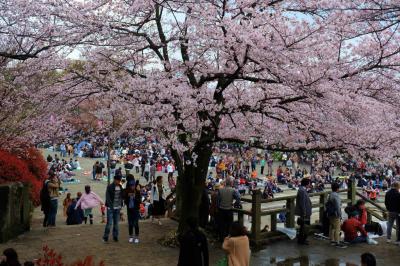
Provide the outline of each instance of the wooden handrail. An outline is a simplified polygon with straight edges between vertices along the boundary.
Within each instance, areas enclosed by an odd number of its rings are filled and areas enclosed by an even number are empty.
[[[369,203],[380,210],[380,211],[384,212],[388,212],[387,211],[386,209],[375,202],[369,199],[360,193],[358,192],[356,192],[357,197],[358,196],[365,201]]]
[[[251,242],[257,245],[263,241],[268,237],[274,235],[282,235],[276,231],[277,227],[277,214],[282,212],[286,213],[285,227],[290,228],[296,227],[295,216],[295,207],[297,194],[269,199],[261,199],[261,190],[254,190],[250,198],[248,196],[240,198],[242,202],[251,203],[251,210],[235,209],[232,210],[238,214],[238,220],[242,225],[244,221],[243,216],[245,214],[251,216],[251,233],[250,238]],[[328,199],[328,195],[333,192],[326,190],[326,191],[310,193],[309,196],[312,200],[312,209],[319,208],[319,221],[321,222],[325,214],[325,204]],[[353,179],[349,185],[349,189],[343,189],[338,191],[338,193],[347,193],[347,198],[342,200],[343,203],[355,204],[356,188],[354,180]],[[261,231],[261,216],[270,216],[270,226],[271,232],[265,233]],[[277,204],[275,206],[264,203],[281,202],[285,202],[284,206]],[[380,214],[374,213],[373,216]],[[317,198],[318,201],[314,200]]]

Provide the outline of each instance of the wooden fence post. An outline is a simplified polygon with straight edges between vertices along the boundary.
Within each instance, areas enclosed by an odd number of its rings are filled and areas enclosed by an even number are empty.
[[[295,198],[290,198],[286,200],[286,207],[287,211],[286,216],[286,221],[285,226],[289,228],[294,228],[295,226],[295,213],[294,215],[295,209]]]
[[[328,194],[329,193],[325,193],[320,195],[320,199],[319,203],[322,205],[319,209],[319,223],[321,224],[323,223],[325,208],[325,203],[327,202]]]
[[[351,206],[355,204],[356,202],[356,187],[355,180],[352,178],[351,178],[348,183],[348,199],[349,201],[348,206]]]
[[[259,190],[255,190],[253,191],[252,200],[252,224],[251,233],[252,239],[257,246],[260,240],[261,226],[261,191]]]
[[[237,212],[238,216],[238,221],[242,227],[244,224],[244,217],[243,219],[244,216],[242,212],[239,211]]]
[[[270,230],[271,232],[275,232],[277,228],[277,213],[273,213],[272,215],[271,213],[271,226]]]

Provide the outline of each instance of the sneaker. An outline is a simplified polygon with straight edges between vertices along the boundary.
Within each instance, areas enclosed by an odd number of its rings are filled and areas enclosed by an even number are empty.
[[[119,241],[117,237],[114,237],[113,240],[114,242],[118,242]]]
[[[133,237],[130,237],[128,242],[131,243],[133,243],[134,240]]]
[[[135,238],[134,243],[137,244],[139,243],[139,239],[137,238]]]
[[[347,245],[341,244],[342,243],[338,243],[334,246],[337,248],[342,248],[343,249],[347,248]]]
[[[389,244],[393,242],[392,241],[391,239],[387,239],[386,242],[387,243]]]
[[[161,227],[162,223],[161,220],[158,220],[158,223]]]
[[[371,245],[377,245],[378,243],[378,242],[372,239],[368,238],[367,241],[368,244]]]
[[[108,239],[104,238],[102,238],[102,242],[106,244],[108,243]]]

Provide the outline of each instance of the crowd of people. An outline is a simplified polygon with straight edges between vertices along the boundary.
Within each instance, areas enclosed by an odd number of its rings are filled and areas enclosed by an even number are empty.
[[[264,199],[269,199],[286,190],[297,190],[295,214],[300,217],[297,221],[300,228],[297,239],[299,244],[307,245],[308,226],[311,218],[311,202],[308,196],[310,192],[323,191],[328,185],[333,189],[326,208],[330,239],[337,248],[344,248],[350,244],[364,242],[375,244],[374,240],[369,238],[366,228],[366,217],[365,202],[359,202],[350,208],[346,208],[347,219],[342,221],[342,205],[337,192],[342,188],[347,188],[349,180],[356,179],[358,186],[363,188],[367,196],[373,199],[372,190],[380,189],[385,190],[399,185],[395,181],[400,169],[396,164],[382,165],[365,162],[355,162],[336,154],[327,155],[296,153],[287,153],[275,154],[246,148],[239,157],[225,149],[223,154],[217,148],[210,160],[209,169],[199,209],[199,227],[214,230],[223,244],[223,248],[228,254],[232,253],[232,247],[243,247],[241,255],[228,256],[229,265],[249,265],[241,263],[248,260],[248,241],[244,228],[240,228],[233,220],[233,208],[241,208],[241,197],[247,194],[251,194],[256,190],[261,190]],[[100,208],[105,226],[103,241],[108,244],[111,231],[113,241],[119,241],[119,223],[126,213],[129,234],[128,239],[129,243],[139,243],[139,220],[149,218],[161,225],[166,213],[171,216],[174,210],[175,172],[174,162],[169,151],[156,142],[134,144],[122,139],[110,152],[109,165],[105,165],[101,160],[95,162],[92,169],[92,180],[104,180],[109,167],[113,182],[107,186],[105,200],[101,199],[88,185],[84,187],[84,193],[78,192],[75,198],[68,194],[63,202],[64,213],[67,224],[93,223],[93,208]],[[63,158],[68,152],[69,146],[65,144],[67,153],[62,152],[64,148],[60,144],[61,160],[57,155],[53,158],[49,156],[49,178],[44,184],[42,203],[42,208],[45,215],[43,226],[54,227],[60,189],[62,182],[67,182],[74,177],[74,170],[81,168],[77,156],[68,161]],[[97,144],[86,144],[80,148],[86,149],[86,154],[100,154],[106,158],[108,153]],[[184,242],[202,238],[195,236],[200,232],[194,222],[188,221],[189,235],[179,240]],[[388,225],[388,240],[394,222],[398,222],[400,210],[394,206]],[[164,182],[161,173],[167,174],[168,182]],[[342,230],[344,234],[343,242],[339,237]],[[391,195],[391,189],[385,196]],[[80,154],[73,150],[72,154]],[[282,220],[286,218],[283,213]],[[199,243],[202,247],[207,245]]]

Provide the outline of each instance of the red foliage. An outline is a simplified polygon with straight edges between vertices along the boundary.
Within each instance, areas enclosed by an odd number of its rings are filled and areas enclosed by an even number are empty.
[[[43,256],[37,260],[35,264],[38,266],[64,266],[68,265],[62,262],[62,256],[53,249],[50,249],[47,245],[43,247]],[[68,266],[94,266],[96,265],[94,262],[93,256],[87,256],[82,260],[78,260]],[[101,261],[98,265],[100,266],[104,266],[105,265],[103,261]]]
[[[31,185],[31,198],[34,205],[37,206],[40,204],[40,191],[43,181],[46,177],[47,171],[47,165],[43,157],[37,149],[33,148],[28,148],[19,152],[18,156],[8,151],[0,150],[0,183],[16,182],[17,181],[27,184]]]

